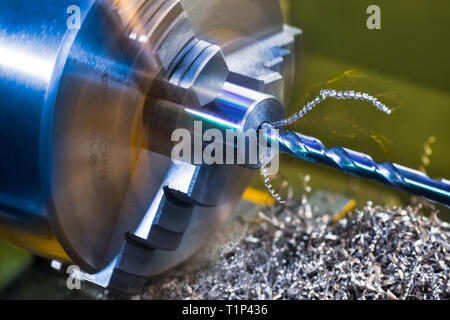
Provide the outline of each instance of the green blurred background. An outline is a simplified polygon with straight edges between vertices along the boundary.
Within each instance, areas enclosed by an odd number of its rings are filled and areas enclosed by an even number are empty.
[[[447,79],[450,71],[450,18],[450,2],[441,0],[413,2],[404,0],[388,1],[344,0],[283,0],[282,4],[288,23],[303,29],[303,57],[297,57],[297,63],[301,63],[298,79],[288,111],[290,115],[325,88],[345,90],[353,89],[363,91],[373,95],[396,111],[390,116],[381,113],[365,102],[339,101],[327,101],[319,106],[290,128],[321,139],[326,146],[344,146],[369,154],[377,161],[392,161],[414,168],[424,170],[433,177],[450,177],[449,163],[450,153],[450,84]],[[280,179],[287,179],[296,192],[303,192],[299,174],[312,176],[310,184],[313,189],[324,189],[344,194],[357,200],[358,205],[362,206],[368,200],[385,205],[393,205],[409,202],[412,197],[377,184],[350,177],[330,169],[286,158],[281,161]],[[381,8],[381,30],[369,30],[366,26],[366,21],[370,15],[366,13],[368,6],[375,4]],[[442,219],[450,220],[448,208],[440,207]],[[261,180],[256,178],[254,184],[261,187]]]

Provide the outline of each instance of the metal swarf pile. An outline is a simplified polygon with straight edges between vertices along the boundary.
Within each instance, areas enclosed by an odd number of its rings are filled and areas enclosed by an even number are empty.
[[[422,206],[388,209],[368,205],[364,210],[356,211],[333,223],[333,217],[325,215],[313,218],[307,204],[299,204],[257,213],[242,238],[221,252],[218,259],[208,267],[191,274],[181,272],[170,274],[161,282],[152,283],[141,298],[178,299],[450,299],[450,225],[439,220],[435,212],[426,218],[421,212]]]

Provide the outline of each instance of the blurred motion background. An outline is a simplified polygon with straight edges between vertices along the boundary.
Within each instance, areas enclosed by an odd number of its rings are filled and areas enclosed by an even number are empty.
[[[378,162],[390,161],[426,171],[432,177],[450,178],[449,162],[450,156],[450,84],[448,80],[450,73],[450,2],[446,0],[423,1],[393,0],[281,0],[287,22],[303,30],[303,56],[298,57],[298,78],[290,105],[286,106],[288,115],[293,113],[318,94],[321,89],[358,90],[371,94],[395,110],[390,116],[381,113],[368,104],[360,101],[327,101],[319,106],[290,128],[321,139],[326,146],[343,146],[369,154]],[[356,200],[357,206],[361,207],[369,200],[376,204],[393,206],[412,201],[411,197],[378,184],[351,177],[328,168],[285,157],[280,160],[281,170],[274,184],[281,185],[284,180],[288,181],[294,195],[300,197],[304,192],[303,176],[309,175],[312,190],[324,190],[340,194]],[[4,288],[31,263],[32,258],[29,254],[0,241],[0,297]],[[370,30],[366,28],[367,6],[377,4],[381,10],[381,30]],[[439,205],[441,219],[450,220],[450,210]],[[263,188],[261,176],[257,175],[252,183],[254,187]],[[36,285],[34,290],[44,290]]]

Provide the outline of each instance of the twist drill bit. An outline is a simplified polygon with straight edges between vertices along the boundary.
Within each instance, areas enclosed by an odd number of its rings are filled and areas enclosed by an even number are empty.
[[[341,147],[326,148],[321,141],[315,138],[292,132],[279,133],[272,125],[267,123],[262,126],[265,136],[269,144],[275,140],[279,143],[279,151],[309,162],[324,164],[349,174],[360,177],[374,180],[397,189],[405,191],[418,196],[450,206],[450,181],[446,180],[438,181],[432,179],[422,172],[389,162],[377,163],[368,155]]]

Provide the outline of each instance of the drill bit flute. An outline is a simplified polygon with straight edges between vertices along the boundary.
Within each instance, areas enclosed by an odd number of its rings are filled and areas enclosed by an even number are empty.
[[[275,129],[291,123],[300,118],[319,103],[329,97],[340,99],[358,99],[370,101],[376,108],[390,114],[390,109],[373,97],[369,95],[351,91],[322,90],[321,95],[305,106],[300,112],[285,120],[271,124],[263,124],[262,128],[266,133],[266,138],[268,142],[276,140],[282,152],[309,162],[324,164],[349,174],[373,180],[403,191],[437,202],[450,206],[450,182],[446,180],[438,181],[431,178],[422,172],[389,162],[377,163],[368,155],[341,147],[326,148],[320,140],[294,132],[279,133]],[[267,175],[265,175],[265,183],[271,193],[279,202],[283,203],[279,195],[275,192],[269,183]]]

